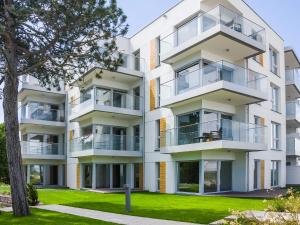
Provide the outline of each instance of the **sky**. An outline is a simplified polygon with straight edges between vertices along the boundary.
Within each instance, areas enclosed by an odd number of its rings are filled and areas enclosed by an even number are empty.
[[[244,0],[282,37],[285,41],[285,46],[293,46],[300,58],[300,1],[298,0]],[[124,11],[128,18],[129,30],[128,37],[132,36],[132,35],[159,16],[165,11],[180,1],[181,0],[117,0],[119,5]],[[0,109],[0,122],[3,122],[3,111],[1,106]],[[0,102],[2,106],[1,99]]]

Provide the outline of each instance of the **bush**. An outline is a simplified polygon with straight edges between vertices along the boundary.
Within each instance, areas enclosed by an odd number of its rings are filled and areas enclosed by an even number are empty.
[[[38,200],[38,193],[36,188],[31,184],[27,184],[26,189],[26,194],[28,203],[30,206],[34,206],[38,205],[39,201]]]
[[[251,213],[235,212],[232,213],[237,217],[234,221],[227,221],[223,224],[236,225],[300,225],[300,217],[298,216],[300,212],[300,193],[295,191],[294,189],[289,189],[286,196],[279,196],[272,200],[265,211],[265,217],[262,222],[261,218],[256,218],[254,214]]]

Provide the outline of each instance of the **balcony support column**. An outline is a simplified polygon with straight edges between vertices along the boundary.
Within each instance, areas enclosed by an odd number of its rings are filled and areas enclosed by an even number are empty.
[[[63,182],[64,178],[63,180],[64,175],[64,171],[63,167],[65,166],[62,165],[58,165],[58,175],[57,173],[58,179],[58,184],[59,186],[63,186]]]
[[[204,160],[200,160],[199,163],[199,185],[200,183],[199,188],[199,192],[200,194],[204,194]]]
[[[27,171],[27,175],[26,180],[27,184],[30,184],[30,167],[29,163],[26,167]]]
[[[92,166],[92,189],[95,190],[97,185],[95,184],[97,184],[96,179],[97,178],[96,171],[96,163],[93,163]]]

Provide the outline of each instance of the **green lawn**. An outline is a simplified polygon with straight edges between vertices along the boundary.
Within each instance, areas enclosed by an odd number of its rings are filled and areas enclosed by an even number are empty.
[[[0,194],[9,194],[10,192],[10,186],[3,183],[0,183]]]
[[[224,218],[226,216],[230,215],[230,210],[247,210],[251,209],[256,210],[262,210],[266,208],[266,203],[259,199],[252,199],[209,196],[194,196],[174,195],[151,193],[132,193],[132,211],[129,215],[134,215],[162,219],[199,223],[207,223]],[[45,204],[58,204],[71,206],[117,213],[126,214],[124,207],[124,194],[102,194],[98,193],[72,190],[64,190],[42,189],[39,192],[40,201]]]
[[[65,214],[53,212],[42,210],[35,209],[31,209],[31,213],[33,213],[28,217],[15,217],[10,213],[1,213],[0,216],[0,224],[11,225],[35,225],[39,224],[46,225],[101,225],[115,225],[117,224],[91,219]]]

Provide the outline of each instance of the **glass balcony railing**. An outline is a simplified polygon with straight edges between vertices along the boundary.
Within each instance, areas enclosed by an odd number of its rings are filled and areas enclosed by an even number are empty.
[[[296,87],[297,85],[298,90],[300,90],[300,69],[289,69],[291,70],[286,70],[286,82],[289,83],[295,83]]]
[[[160,142],[161,146],[172,146],[192,144],[196,143],[209,142],[221,140],[240,142],[252,144],[266,144],[266,127],[253,124],[249,124],[241,122],[225,119],[210,121],[208,122],[189,125],[167,130],[161,133]]]
[[[33,105],[27,105],[29,104],[21,106],[20,110],[21,114],[21,119],[41,120],[45,121],[64,122],[65,119],[64,110],[56,109],[52,109],[48,107],[41,107]]]
[[[237,13],[220,5],[215,8],[198,16],[181,26],[174,32],[166,36],[161,39],[161,54],[163,55],[169,52],[173,49],[192,39],[193,38],[197,37],[215,27],[218,25],[224,26],[244,35],[244,36],[257,42],[264,44],[265,42],[265,29],[257,24]]]
[[[87,106],[91,105],[100,106],[105,106],[109,107],[129,109],[134,110],[142,110],[143,104],[142,97],[140,96],[130,95],[126,93],[118,91],[112,91],[107,89],[93,88],[95,89],[91,89],[88,93],[82,95],[81,97],[74,100],[69,103],[69,112],[70,114],[78,111],[84,107]]]
[[[286,139],[286,147],[287,155],[300,155],[300,148],[299,150],[300,144],[300,136],[299,134],[295,134],[295,136],[288,136]]]
[[[62,143],[51,143],[41,142],[25,141],[21,141],[21,148],[22,154],[37,155],[64,155],[64,144]]]
[[[267,80],[265,75],[256,72],[224,61],[221,61],[205,66],[200,69],[190,70],[176,75],[176,78],[161,84],[161,100],[164,100],[191,90],[209,85],[215,83],[219,81],[226,81],[241,86],[245,87],[265,93],[267,92]]]
[[[300,103],[297,99],[296,101],[292,101],[286,102],[286,115],[289,117],[297,117],[295,116],[300,115]]]
[[[139,57],[132,54],[128,54],[120,52],[121,56],[122,54],[123,64],[118,67],[121,68],[127,69],[133,71],[141,72],[145,72],[145,61],[144,59]],[[98,67],[102,68],[104,66],[98,63],[94,63],[96,64],[91,64],[88,66],[88,70],[89,70],[95,67]],[[119,57],[116,55],[119,53],[115,53],[115,58]]]
[[[121,151],[141,151],[142,149],[142,139],[141,137],[133,136],[122,135],[102,134],[97,134],[95,135],[91,135],[78,138],[74,139],[70,141],[70,151],[72,152],[76,152],[89,150],[100,151],[108,150]]]
[[[32,76],[26,75],[22,76],[22,77],[20,81],[21,87],[25,86],[23,85],[28,85],[38,87],[42,87],[41,84],[40,86],[39,80]],[[63,91],[64,89],[64,82],[62,81],[60,81],[60,89],[52,87],[51,90],[52,91]],[[43,87],[45,90],[48,90],[47,87]]]

